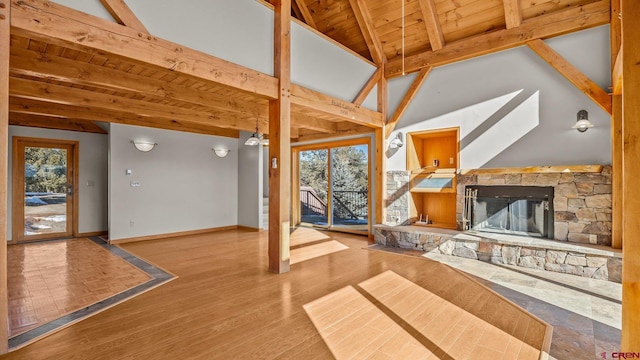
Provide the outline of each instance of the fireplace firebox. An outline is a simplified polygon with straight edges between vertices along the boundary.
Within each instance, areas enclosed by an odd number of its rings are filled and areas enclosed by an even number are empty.
[[[466,187],[465,196],[465,217],[466,229],[471,230],[548,238],[553,238],[554,234],[553,187],[523,186],[484,186],[474,185]]]

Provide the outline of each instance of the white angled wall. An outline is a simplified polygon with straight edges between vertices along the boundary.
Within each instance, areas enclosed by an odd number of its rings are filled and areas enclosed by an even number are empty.
[[[605,164],[611,163],[610,116],[530,49],[524,46],[437,68],[431,72],[395,129],[404,133],[423,130],[460,126],[460,169],[557,165]],[[544,41],[607,91],[610,84],[609,33],[608,25]],[[395,110],[414,78],[416,74],[389,81],[390,115]],[[388,154],[387,170],[403,170],[406,166],[406,146]],[[588,110],[590,121],[596,126],[583,134],[571,128],[576,123],[576,113],[582,109]]]
[[[233,226],[237,224],[238,160],[238,139],[115,124],[111,124],[110,137],[109,191],[110,195],[109,224],[110,240]],[[157,147],[148,153],[138,152],[130,142],[135,139],[145,139],[158,143]],[[232,150],[226,158],[218,158],[211,149],[215,147],[224,147]],[[131,181],[140,183],[140,187],[131,187]],[[126,175],[126,169],[131,169],[131,175]]]

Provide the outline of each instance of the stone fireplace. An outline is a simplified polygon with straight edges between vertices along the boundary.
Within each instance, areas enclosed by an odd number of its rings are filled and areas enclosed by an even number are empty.
[[[466,213],[464,217],[468,222],[463,230],[471,230],[548,238],[553,238],[554,234],[553,187],[498,185],[494,186],[470,185],[465,188],[465,202],[464,206]]]

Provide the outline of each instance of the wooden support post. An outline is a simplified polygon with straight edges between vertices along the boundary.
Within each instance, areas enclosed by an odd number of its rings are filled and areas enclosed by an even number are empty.
[[[376,147],[375,158],[375,171],[376,191],[375,193],[376,201],[375,223],[381,224],[385,222],[386,218],[386,155],[385,126],[375,129],[375,143]],[[382,76],[379,80],[377,87],[377,100],[378,106],[377,110],[382,114],[384,123],[386,123],[388,116],[388,86],[386,78]],[[372,242],[374,232],[370,231],[370,241]],[[385,64],[381,64],[380,69],[384,74],[384,68]]]
[[[623,211],[623,171],[622,158],[623,154],[622,119],[622,103],[621,88],[622,80],[616,82],[616,73],[619,69],[620,75],[622,70],[619,59],[621,43],[621,20],[619,16],[620,12],[620,0],[611,0],[611,12],[610,35],[612,78],[614,89],[614,94],[612,97],[612,114],[611,123],[612,145],[612,248],[621,249],[623,245],[622,238],[622,230],[624,214]],[[615,86],[616,84],[620,85],[619,93],[616,95]]]
[[[8,140],[9,106],[9,71],[10,49],[10,29],[11,9],[10,2],[6,0],[0,0],[0,154],[5,154],[0,156],[0,354],[8,352],[8,308],[7,285],[7,198],[8,176],[8,148],[9,144]]]
[[[290,251],[289,247],[291,183],[291,153],[290,138],[291,130],[290,126],[291,108],[290,51],[290,39],[291,27],[290,22],[291,0],[276,0],[274,6],[274,74],[278,79],[279,84],[278,98],[269,102],[269,188],[269,243],[268,247],[269,263],[269,271],[276,273],[289,272]]]
[[[640,135],[640,49],[637,45],[640,41],[640,23],[636,20],[640,18],[640,8],[635,0],[622,0],[622,59],[624,80],[622,93],[623,103],[623,194],[624,200],[623,209],[625,217],[623,223],[623,240],[622,312],[621,352],[640,352],[640,236],[640,198],[637,194],[637,190],[640,184],[640,143],[638,139]]]
[[[386,173],[385,144],[384,127],[375,129],[375,182],[376,186],[375,199],[375,222],[381,224],[385,222],[386,218],[386,186],[385,171]],[[370,231],[370,240],[372,240],[373,231]]]
[[[612,112],[611,128],[612,138],[612,247],[616,249],[621,249],[623,245],[623,222],[624,214],[623,181],[624,177],[623,172],[623,144],[622,95],[614,95],[612,98]]]

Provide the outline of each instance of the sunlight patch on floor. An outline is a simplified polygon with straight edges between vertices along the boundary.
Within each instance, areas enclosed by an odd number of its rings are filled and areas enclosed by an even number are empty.
[[[331,237],[327,235],[326,231],[321,231],[310,228],[299,227],[294,229],[290,236],[290,246],[297,246],[301,245],[330,239]]]
[[[335,240],[329,241],[313,245],[310,245],[299,248],[293,249],[291,251],[290,260],[290,264],[294,264],[309,260],[315,258],[338,252],[349,248],[347,246]]]
[[[368,358],[387,359],[395,358],[410,359],[427,359],[433,354],[418,341],[352,287],[348,286],[303,306],[308,315],[336,359]]]
[[[391,271],[387,271],[358,284],[360,291],[350,285],[303,306],[318,331],[336,359],[366,358],[385,359],[405,359],[409,358],[432,359],[448,358],[463,359],[540,359],[545,336],[545,329],[536,318],[524,311],[516,309],[505,309],[500,315],[510,317],[511,328],[508,333],[418,285]],[[487,290],[477,294],[463,294],[473,299],[469,305],[490,303],[496,295]],[[467,293],[468,288],[459,290]]]

